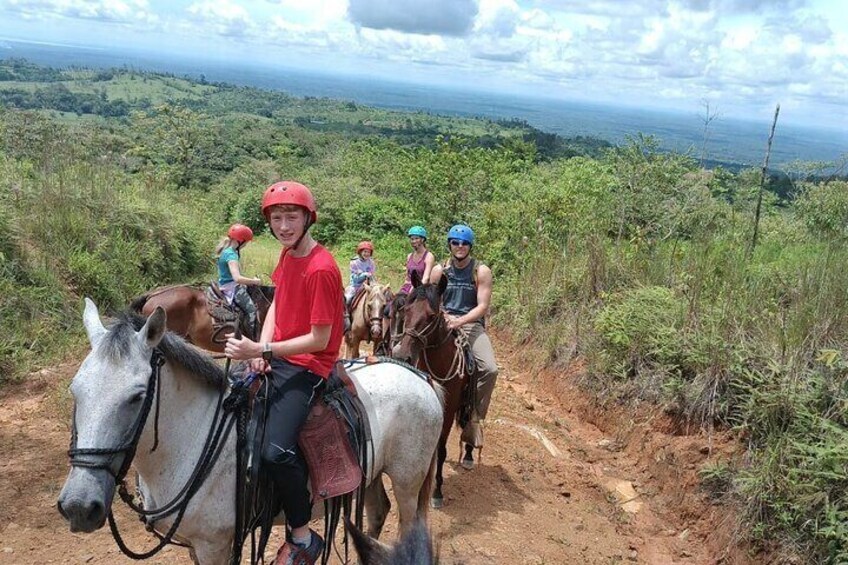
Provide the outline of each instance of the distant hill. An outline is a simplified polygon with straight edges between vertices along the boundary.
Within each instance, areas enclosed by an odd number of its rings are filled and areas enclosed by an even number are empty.
[[[692,113],[647,111],[643,109],[603,106],[564,100],[481,92],[466,84],[450,87],[385,81],[369,77],[330,75],[320,69],[304,70],[254,65],[247,61],[227,61],[118,49],[103,50],[76,46],[60,46],[8,41],[7,49],[0,50],[0,59],[18,57],[57,68],[70,68],[81,65],[94,69],[120,68],[161,72],[207,80],[211,83],[250,86],[301,97],[329,98],[377,108],[453,117],[479,117],[490,120],[519,120],[538,130],[568,139],[583,137],[597,138],[618,145],[639,134],[654,136],[660,140],[661,147],[730,166],[757,167],[762,163],[771,115],[751,116],[751,121],[720,118],[711,124],[706,146],[698,102],[694,100]],[[788,110],[782,114],[772,151],[771,164],[778,169],[797,161],[834,163],[848,152],[848,131],[834,127],[829,130],[788,125],[785,120],[789,115]]]
[[[509,139],[519,139],[536,144],[543,160],[581,155],[596,156],[612,146],[610,142],[589,136],[566,138],[539,130],[522,120],[509,120],[440,116],[427,113],[378,109],[348,101],[311,97],[295,97],[282,92],[208,81],[204,77],[176,76],[170,73],[139,71],[127,68],[91,69],[76,67],[58,69],[38,65],[27,60],[13,58],[0,61],[0,105],[11,108],[34,110],[51,110],[63,113],[68,120],[98,116],[104,118],[122,118],[134,111],[144,111],[164,103],[175,104],[217,116],[238,113],[277,119],[306,129],[344,133],[354,137],[377,135],[391,137],[411,145],[430,144],[440,132],[474,138],[481,147],[494,146]]]

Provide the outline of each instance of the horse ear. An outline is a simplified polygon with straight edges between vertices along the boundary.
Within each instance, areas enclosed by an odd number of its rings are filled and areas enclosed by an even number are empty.
[[[362,565],[380,565],[389,563],[390,552],[388,547],[371,537],[366,535],[353,525],[348,518],[345,518],[346,529],[353,539],[354,545]]]
[[[83,322],[91,345],[94,346],[107,331],[100,320],[98,309],[94,302],[86,296],[84,300],[85,306],[83,316]]]
[[[446,288],[448,280],[447,277],[446,273],[443,272],[442,275],[439,280],[438,285],[438,294],[441,296],[444,292]]]
[[[417,271],[413,271],[411,274],[411,283],[414,288],[416,288],[422,284],[421,279],[421,274]]]
[[[166,325],[167,317],[164,309],[159,305],[154,312],[149,316],[145,324],[137,334],[142,344],[148,348],[152,348],[157,346],[163,337],[166,330]]]

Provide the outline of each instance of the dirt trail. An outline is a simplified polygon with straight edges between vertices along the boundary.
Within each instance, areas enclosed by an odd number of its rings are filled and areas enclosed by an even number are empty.
[[[494,336],[502,370],[490,413],[482,464],[470,472],[458,467],[458,436],[452,436],[445,473],[445,507],[429,515],[444,563],[570,563],[603,564],[628,563],[671,564],[747,563],[737,555],[721,555],[731,522],[698,491],[695,479],[698,467],[725,447],[714,439],[709,445],[705,437],[664,434],[661,419],[635,424],[629,415],[597,411],[572,383],[579,366],[563,372],[533,370],[533,351],[510,351],[507,340]],[[71,363],[33,375],[25,383],[0,390],[0,562],[7,564],[52,563],[133,563],[119,553],[106,528],[92,535],[71,534],[55,508],[56,497],[66,476],[69,410],[64,391],[78,364]],[[144,533],[139,523],[122,509],[118,519],[128,531],[131,548],[150,547],[153,540]],[[152,563],[190,563],[185,549],[172,547],[152,559]],[[396,518],[392,512],[383,536],[390,541],[396,538]]]

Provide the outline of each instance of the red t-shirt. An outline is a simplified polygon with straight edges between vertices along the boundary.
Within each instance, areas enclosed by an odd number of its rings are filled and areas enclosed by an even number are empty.
[[[341,275],[335,260],[328,250],[319,244],[306,257],[295,257],[290,254],[281,254],[280,260],[272,275],[272,279],[276,286],[275,295],[275,321],[274,342],[282,341],[310,333],[312,325],[333,325],[327,346],[323,351],[294,355],[284,358],[293,364],[301,366],[322,377],[327,378],[338,356],[343,336],[343,288]]]

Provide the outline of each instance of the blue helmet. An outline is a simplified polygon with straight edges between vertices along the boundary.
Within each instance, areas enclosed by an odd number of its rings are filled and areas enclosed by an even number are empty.
[[[411,237],[414,236],[420,237],[427,240],[427,232],[425,228],[418,225],[414,225],[408,230],[407,235]]]
[[[447,237],[448,243],[454,239],[468,242],[472,246],[475,238],[473,230],[469,226],[462,224],[458,224],[449,229]]]

